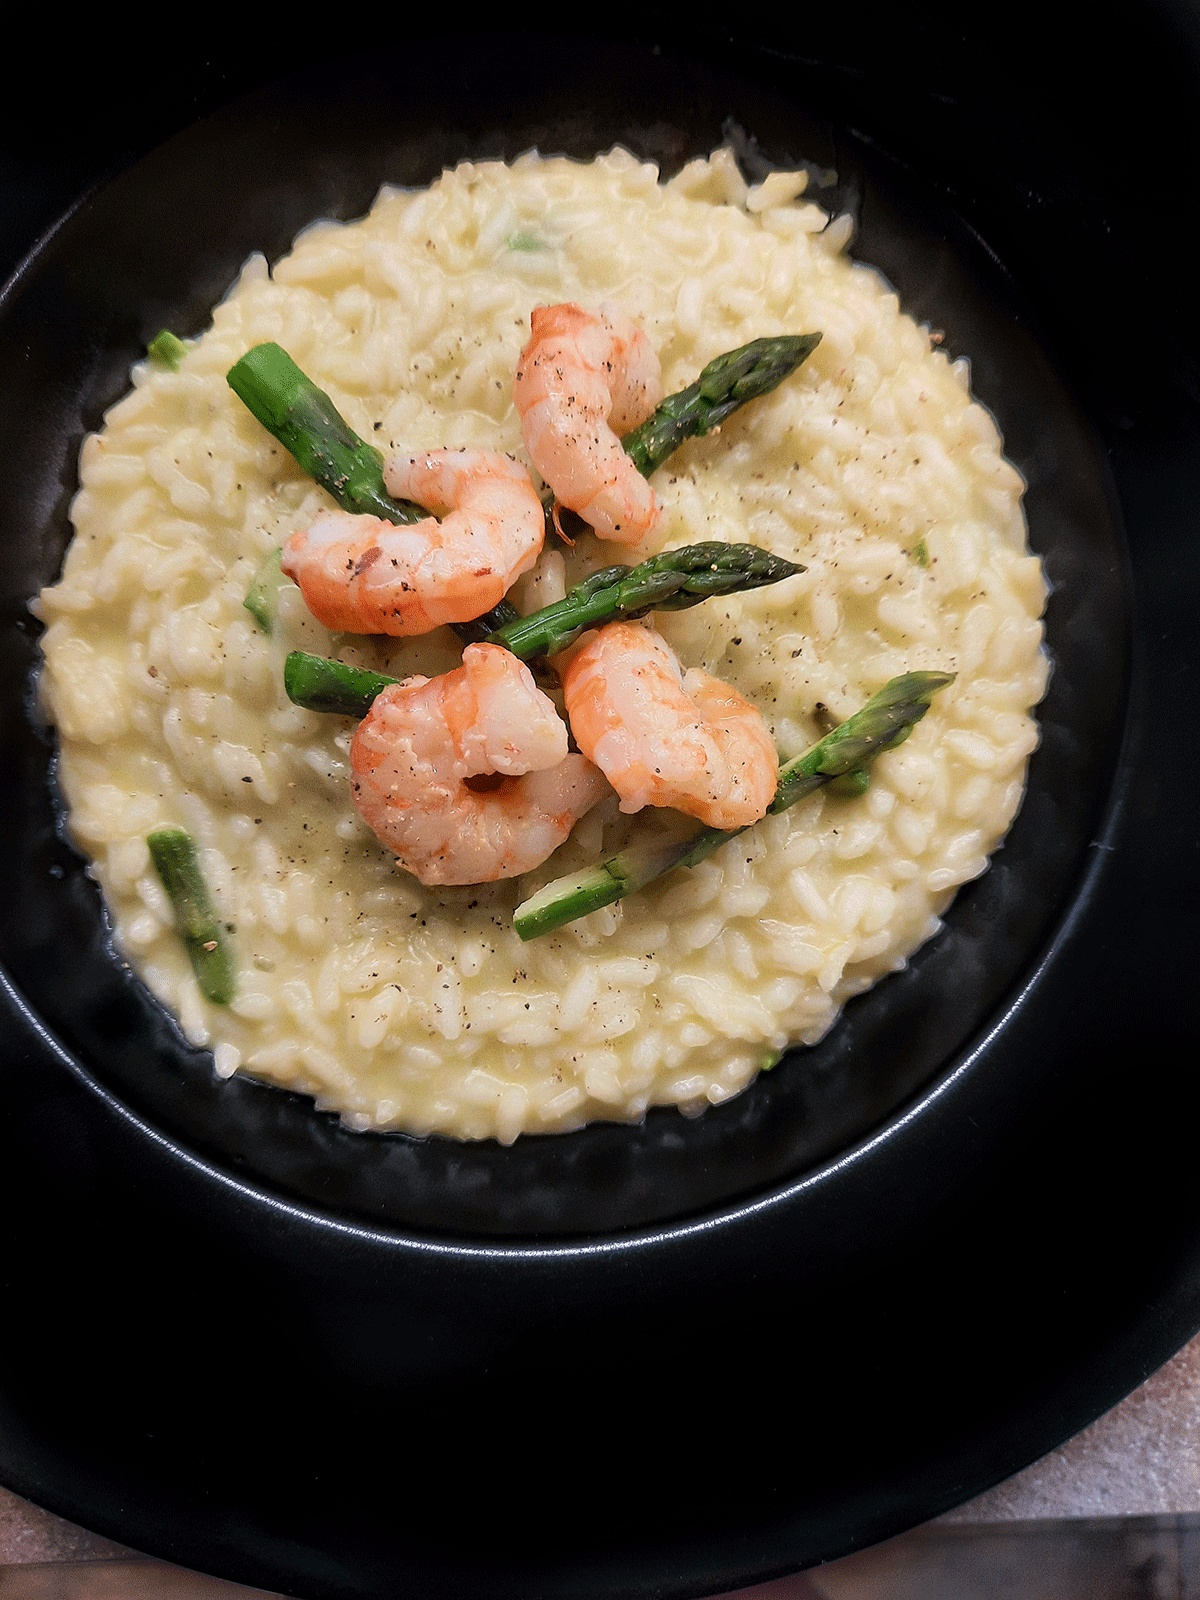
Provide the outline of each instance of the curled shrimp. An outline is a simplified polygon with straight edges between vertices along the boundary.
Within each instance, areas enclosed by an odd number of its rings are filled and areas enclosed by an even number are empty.
[[[311,613],[330,630],[403,636],[426,633],[441,624],[468,621],[496,606],[513,582],[535,564],[545,538],[544,512],[527,470],[505,454],[481,449],[438,449],[414,456],[395,456],[386,463],[384,477],[390,493],[448,513],[439,521],[434,515],[409,525],[396,525],[373,516],[334,511],[321,514],[309,529],[293,534],[284,547],[282,570],[298,584]]]
[[[779,759],[768,727],[757,709],[729,685],[698,668],[684,672],[673,651],[653,629],[634,623],[616,622],[603,627],[573,656],[564,679],[565,702],[573,733],[581,751],[599,767],[619,796],[622,812],[636,812],[646,805],[672,807],[719,829],[741,828],[764,816],[775,794]]]
[[[362,817],[403,866],[425,884],[473,884],[520,875],[538,866],[568,837],[576,821],[609,791],[603,777],[581,754],[568,753],[567,730],[552,702],[538,690],[527,667],[501,647],[478,643],[464,650],[462,666],[431,680],[418,675],[382,690],[356,731],[351,746],[352,796]]]
[[[599,538],[632,544],[640,542],[655,526],[659,513],[654,492],[621,447],[620,437],[647,419],[664,396],[658,358],[644,332],[614,306],[604,305],[597,314],[570,302],[532,310],[531,337],[521,356],[514,380],[514,400],[521,417],[524,440],[535,466],[561,502],[589,522]]]

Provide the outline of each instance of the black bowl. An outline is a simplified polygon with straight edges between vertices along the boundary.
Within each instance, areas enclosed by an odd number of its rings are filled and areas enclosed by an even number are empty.
[[[191,128],[95,196],[28,266],[10,314],[21,376],[3,374],[12,477],[2,487],[19,529],[19,600],[55,576],[70,530],[66,515],[80,440],[128,385],[129,369],[159,326],[197,334],[252,249],[277,259],[308,220],[362,215],[383,181],[423,185],[460,159],[538,149],[586,158],[619,142],[674,169],[734,131],[751,164],[804,158],[839,175],[819,198],[857,215],[859,256],[881,268],[916,317],[944,330],[951,354],[970,353],[976,393],[997,415],[1011,456],[1027,478],[1031,537],[1055,590],[1047,634],[1055,666],[1026,802],[996,868],[957,900],[945,932],[905,973],[861,1000],[819,1048],[798,1053],[736,1100],[692,1123],[660,1108],[637,1129],[596,1126],[572,1135],[521,1139],[516,1147],[354,1134],[301,1098],[245,1080],[217,1081],[208,1053],[189,1049],[149,994],[111,959],[98,895],[79,858],[61,844],[50,797],[51,740],[18,726],[6,810],[20,822],[5,844],[0,951],[15,984],[55,1037],[142,1118],[202,1154],[293,1197],[368,1220],[447,1233],[536,1236],[593,1234],[685,1216],[794,1178],[875,1131],[948,1067],[1029,965],[1079,878],[1110,787],[1124,715],[1128,613],[1115,500],[1098,440],[1028,330],[1007,280],[960,222],[889,172],[861,146],[800,115],[790,102],[713,72],[615,48],[593,57],[597,80],[623,86],[581,115],[577,83],[542,93],[523,116],[504,90],[512,65],[471,85],[468,114],[448,121],[434,85],[417,94],[370,65],[288,81]],[[6,693],[14,704],[38,657],[33,630],[7,634]],[[31,389],[53,407],[30,406]]]
[[[1032,207],[1014,234],[1000,197],[965,209],[1009,232],[1016,282],[944,192],[959,146],[936,151],[929,103],[884,95],[883,143],[846,127],[871,96],[845,87],[829,64],[744,60],[749,76],[625,43],[455,40],[454,94],[446,99],[444,45],[413,46],[403,78],[380,60],[349,60],[272,85],[192,126],[89,198],[25,263],[6,293],[0,324],[0,498],[5,524],[3,850],[0,859],[0,957],[11,984],[4,1019],[4,1194],[11,1230],[0,1337],[13,1378],[0,1395],[0,1467],[16,1488],[119,1537],[245,1579],[322,1594],[493,1594],[693,1594],[833,1554],[945,1507],[1047,1447],[1110,1401],[1200,1322],[1192,1266],[1198,1221],[1180,1160],[1196,1089],[1170,1056],[1139,1054],[1136,1093],[1125,1085],[1130,1053],[1147,1038],[1194,1043],[1196,1008],[1172,985],[1180,933],[1171,845],[1189,825],[1170,788],[1182,751],[1130,712],[1130,636],[1137,638],[1134,709],[1173,657],[1132,620],[1131,572],[1101,426],[1124,433],[1134,568],[1156,619],[1180,603],[1158,565],[1178,528],[1136,479],[1147,393],[1181,425],[1169,348],[1136,357],[1112,339],[1098,370],[1086,323],[1121,254],[1051,254]],[[110,951],[99,896],[57,826],[50,741],[28,713],[37,642],[23,605],[60,564],[78,448],[159,326],[197,333],[248,252],[277,257],[313,217],[361,215],[381,182],[426,183],[453,160],[539,149],[586,157],[618,141],[670,168],[732,136],[750,166],[803,159],[838,174],[824,201],[856,214],[856,254],[888,275],[910,312],[944,330],[1027,480],[1031,539],[1053,583],[1047,637],[1055,665],[1026,800],[1002,853],[907,970],[855,1001],[820,1048],[795,1053],[736,1100],[693,1121],[659,1110],[642,1124],[497,1145],[352,1134],[299,1097],[244,1080],[221,1083]],[[1152,1247],[1100,1275],[1132,1224],[1170,1202]],[[1048,152],[1056,182],[1077,175],[1066,136]],[[1178,728],[1195,685],[1171,684]],[[891,69],[850,52],[873,87]],[[926,136],[927,177],[902,161]],[[1170,474],[1196,461],[1175,444]]]

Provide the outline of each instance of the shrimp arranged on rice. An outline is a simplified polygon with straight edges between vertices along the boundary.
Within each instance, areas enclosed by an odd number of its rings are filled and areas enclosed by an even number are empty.
[[[535,466],[560,501],[587,521],[601,539],[637,544],[657,525],[658,508],[654,492],[622,448],[620,438],[651,416],[664,394],[658,358],[645,333],[617,308],[606,303],[597,314],[570,302],[532,310],[530,339],[522,353],[514,381],[514,399],[522,421],[523,437]]]
[[[470,621],[496,606],[515,580],[534,566],[546,537],[543,508],[526,469],[501,452],[478,449],[435,449],[416,456],[393,456],[384,468],[387,491],[448,514],[400,526],[372,516],[333,511],[321,514],[309,529],[293,534],[284,547],[282,570],[297,583],[312,614],[330,630],[405,636],[427,633],[441,624]]]
[[[383,689],[358,727],[351,745],[352,795],[362,817],[403,866],[425,884],[473,884],[517,876],[535,868],[566,840],[576,822],[609,791],[602,775],[581,755],[568,752],[567,730],[552,702],[536,687],[529,669],[507,650],[478,643],[465,649],[462,666],[431,680],[419,675]]]
[[[655,631],[642,624],[619,622],[602,627],[575,655],[566,670],[563,687],[572,732],[581,751],[601,770],[620,798],[620,810],[632,814],[646,805],[672,807],[719,829],[741,828],[763,818],[775,794],[779,760],[772,736],[759,711],[736,690],[701,669],[683,670],[673,651]]]

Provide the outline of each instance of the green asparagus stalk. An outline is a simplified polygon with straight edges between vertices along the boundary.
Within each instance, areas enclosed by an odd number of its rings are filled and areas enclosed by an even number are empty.
[[[343,509],[355,514],[369,514],[397,524],[412,524],[429,516],[428,511],[410,501],[392,498],[384,486],[382,454],[352,431],[326,393],[317,387],[278,344],[268,342],[253,347],[227,372],[227,382],[260,423],[280,441],[303,469],[330,493]],[[519,614],[507,601],[501,601],[485,631],[513,620]],[[469,642],[481,635],[477,623],[456,625],[456,631]]]
[[[497,629],[488,636],[488,642],[503,645],[523,660],[563,650],[588,629],[611,620],[635,620],[654,610],[681,610],[709,599],[775,584],[806,569],[753,545],[708,542],[663,552],[633,568],[614,566],[600,570],[572,588],[563,599]]]
[[[804,753],[781,767],[770,814],[782,812],[825,784],[865,768],[879,755],[901,744],[928,709],[933,694],[953,681],[954,674],[915,671],[892,679],[856,713]],[[578,874],[553,880],[515,910],[514,927],[524,941],[536,938],[633,893],[677,867],[693,867],[719,847],[746,830],[703,829],[683,841],[652,841],[631,847]]]
[[[328,395],[318,388],[277,343],[263,343],[252,348],[227,372],[227,382],[260,423],[287,449],[301,467],[349,513],[373,515],[400,525],[424,519],[429,513],[412,502],[393,499],[383,484],[383,455],[351,430]]]
[[[169,330],[163,329],[147,344],[147,355],[155,363],[172,371],[177,370],[187,351],[187,345]]]
[[[805,360],[822,340],[820,332],[804,335],[763,338],[717,357],[705,367],[692,385],[666,398],[648,420],[622,439],[622,446],[643,475],[649,477],[687,439],[711,431],[745,403],[771,392]]]
[[[281,547],[275,547],[263,560],[256,571],[243,603],[263,631],[269,635],[273,633],[278,616],[278,598],[280,588],[291,581],[282,574],[281,564],[283,551]]]
[[[504,646],[526,662],[562,649],[587,629],[616,618],[633,620],[655,609],[685,609],[708,598],[774,584],[805,569],[752,545],[729,545],[713,542],[661,553],[632,569],[619,566],[601,570],[573,588],[564,599],[510,623],[488,636],[488,642]],[[302,652],[293,652],[286,658],[284,680],[289,698],[305,708],[362,717],[376,694],[393,679]]]
[[[184,942],[194,972],[202,992],[212,1003],[226,1005],[233,997],[235,985],[230,948],[216,916],[200,868],[194,844],[188,832],[177,828],[164,828],[149,834],[147,842],[153,864],[171,902],[177,929]]]
[[[308,710],[330,712],[362,719],[377,696],[385,687],[401,680],[303,652],[290,652],[286,659],[284,671],[285,691],[294,703]]]

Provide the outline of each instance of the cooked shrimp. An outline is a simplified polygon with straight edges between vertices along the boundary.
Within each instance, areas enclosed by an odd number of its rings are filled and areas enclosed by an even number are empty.
[[[722,829],[744,827],[764,816],[775,793],[779,761],[771,734],[758,710],[729,685],[697,668],[684,672],[672,650],[652,628],[618,621],[601,629],[574,656],[564,675],[565,700],[572,731],[581,751],[600,768],[619,796],[622,812],[636,812],[646,805],[670,807]]]
[[[619,438],[649,417],[664,395],[658,359],[645,333],[612,304],[592,313],[571,302],[532,310],[530,339],[522,353],[514,382],[514,399],[522,420],[523,437],[535,466],[562,503],[582,516],[602,539],[632,544],[640,542],[654,527],[659,513],[654,492],[622,448]]]
[[[281,567],[299,586],[311,613],[328,628],[339,631],[407,636],[428,632],[440,624],[468,621],[496,606],[513,582],[535,564],[545,537],[544,512],[527,470],[505,454],[481,449],[436,449],[417,456],[395,456],[384,467],[388,492],[449,513],[440,522],[434,515],[410,525],[396,525],[373,516],[334,511],[321,514],[308,530],[294,534],[286,543]]]
[[[462,666],[431,680],[418,675],[384,689],[358,727],[351,745],[352,795],[362,817],[407,870],[425,884],[473,884],[520,875],[541,864],[567,838],[576,821],[609,791],[603,777],[581,754],[568,753],[567,730],[552,702],[536,688],[531,672],[506,649],[478,643],[464,650]]]

